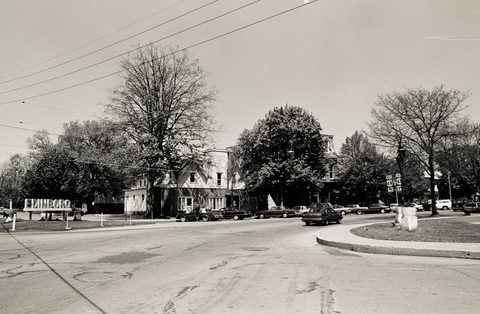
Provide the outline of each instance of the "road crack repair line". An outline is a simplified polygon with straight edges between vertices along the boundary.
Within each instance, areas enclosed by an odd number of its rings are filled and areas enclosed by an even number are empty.
[[[175,298],[168,301],[163,310],[163,313],[166,314],[173,313],[177,313],[176,310],[176,300],[179,300],[186,296],[188,292],[189,292],[197,288],[199,286],[186,286],[188,287],[184,287],[181,291],[180,290],[177,294]]]
[[[34,256],[54,274],[62,281],[85,300],[102,313],[107,313],[95,303],[86,296],[80,291],[77,289],[71,284],[45,261],[38,255],[35,252],[25,245],[12,234],[7,230],[8,234],[20,245]]]

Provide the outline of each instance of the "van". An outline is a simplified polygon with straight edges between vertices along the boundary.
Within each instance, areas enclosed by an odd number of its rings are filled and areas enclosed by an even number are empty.
[[[436,207],[437,209],[448,210],[452,208],[452,204],[451,200],[447,199],[443,200],[436,200]],[[428,203],[431,204],[431,203],[430,199]]]

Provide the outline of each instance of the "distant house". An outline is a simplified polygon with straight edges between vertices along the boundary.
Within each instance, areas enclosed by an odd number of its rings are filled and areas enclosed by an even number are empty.
[[[243,184],[237,183],[239,178],[228,178],[227,171],[229,152],[227,149],[212,149],[204,152],[204,160],[202,164],[193,161],[185,164],[183,168],[178,171],[170,171],[166,173],[165,177],[157,180],[154,185],[154,191],[156,203],[156,208],[155,212],[160,212],[162,216],[176,216],[177,212],[182,210],[190,211],[197,202],[203,207],[211,209],[219,209],[226,206],[238,205],[240,201],[239,195],[241,190],[243,190]],[[137,185],[125,191],[124,196],[124,213],[146,212],[146,178],[141,178],[137,181]]]

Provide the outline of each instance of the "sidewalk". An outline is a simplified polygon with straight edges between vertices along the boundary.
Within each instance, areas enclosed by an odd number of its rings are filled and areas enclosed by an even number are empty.
[[[335,247],[351,251],[366,253],[397,255],[423,256],[436,257],[462,258],[471,259],[480,259],[480,243],[454,243],[432,242],[396,241],[388,241],[365,238],[356,236],[350,232],[351,229],[375,223],[366,223],[368,224],[346,225],[338,225],[325,228],[317,232],[316,237],[318,243],[323,245]]]

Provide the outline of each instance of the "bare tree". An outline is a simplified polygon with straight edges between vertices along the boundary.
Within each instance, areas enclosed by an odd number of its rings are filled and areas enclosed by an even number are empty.
[[[435,181],[435,154],[440,144],[444,139],[454,135],[459,130],[451,127],[461,111],[467,107],[463,104],[471,93],[455,90],[445,91],[443,85],[432,88],[432,92],[422,88],[408,89],[402,93],[393,93],[379,96],[376,107],[371,110],[372,119],[368,124],[370,131],[370,136],[379,142],[392,149],[396,148],[400,145],[418,160],[430,178],[430,197],[432,201],[432,215],[437,215],[434,193]]]
[[[121,64],[123,83],[112,90],[110,101],[106,106],[108,111],[121,123],[132,140],[136,143],[138,150],[138,166],[143,167],[147,182],[147,191],[146,196],[147,214],[153,211],[155,203],[153,189],[155,181],[165,175],[167,171],[172,170],[184,163],[186,159],[195,159],[199,152],[211,144],[211,136],[215,130],[211,107],[214,100],[215,91],[206,89],[205,79],[206,74],[200,66],[198,60],[191,60],[188,52],[177,47],[157,47],[150,45],[143,49],[139,49],[133,54],[124,59]]]

